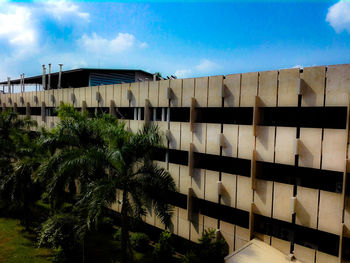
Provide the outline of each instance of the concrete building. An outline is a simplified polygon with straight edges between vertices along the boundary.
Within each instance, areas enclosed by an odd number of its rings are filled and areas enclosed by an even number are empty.
[[[237,251],[253,238],[257,238],[286,254],[292,253],[299,262],[350,262],[350,200],[348,194],[348,177],[350,86],[350,64],[289,69],[197,78],[138,82],[119,84],[79,87],[0,95],[2,109],[12,108],[23,115],[29,115],[41,125],[52,127],[58,121],[52,110],[62,102],[69,103],[82,110],[110,112],[124,119],[128,128],[134,132],[146,121],[154,121],[168,137],[167,148],[154,157],[158,163],[170,171],[177,185],[179,192],[169,200],[175,207],[171,230],[177,235],[196,243],[205,228],[217,228],[230,247],[230,251]],[[151,211],[144,220],[157,228],[165,228]],[[113,209],[120,211],[119,204],[114,204]]]

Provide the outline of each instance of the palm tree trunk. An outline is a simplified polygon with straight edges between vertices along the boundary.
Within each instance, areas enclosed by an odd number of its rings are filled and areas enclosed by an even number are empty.
[[[122,263],[127,263],[128,261],[129,238],[128,227],[128,216],[127,212],[128,208],[127,193],[126,191],[123,191],[123,196],[121,213],[122,233],[121,241],[121,245]]]

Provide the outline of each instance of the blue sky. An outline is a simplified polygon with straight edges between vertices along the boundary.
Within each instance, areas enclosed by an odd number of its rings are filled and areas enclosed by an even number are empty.
[[[159,71],[164,75],[175,75],[182,77],[203,76],[296,67],[350,63],[350,1],[262,1],[205,1],[200,3],[195,0],[189,1],[125,1],[120,2],[84,1],[28,1],[14,2],[6,0],[0,0],[0,80],[4,80],[9,76],[17,78],[22,72],[28,76],[40,74],[42,64],[53,63],[53,72],[58,69],[57,63],[64,63],[64,70],[80,67],[113,68],[135,68],[153,72]]]

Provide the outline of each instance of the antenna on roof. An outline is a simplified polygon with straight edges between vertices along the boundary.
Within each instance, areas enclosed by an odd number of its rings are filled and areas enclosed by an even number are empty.
[[[58,82],[57,89],[60,89],[61,87],[61,82],[62,72],[62,68],[63,64],[59,64],[59,69],[60,67],[59,71]]]

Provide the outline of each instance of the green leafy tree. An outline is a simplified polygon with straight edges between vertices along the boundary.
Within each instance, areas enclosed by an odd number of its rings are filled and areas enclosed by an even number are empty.
[[[156,166],[152,161],[152,156],[158,147],[162,147],[162,139],[156,126],[146,125],[140,131],[135,134],[128,132],[125,128],[124,122],[120,121],[109,115],[104,115],[90,119],[86,115],[75,111],[70,107],[63,105],[59,111],[60,123],[52,132],[43,136],[41,142],[53,155],[44,161],[38,170],[38,176],[47,183],[47,194],[54,207],[59,208],[65,200],[60,200],[62,193],[66,191],[75,192],[74,185],[79,182],[77,201],[75,205],[87,208],[87,223],[88,227],[98,226],[105,207],[110,207],[116,202],[120,202],[121,207],[122,233],[121,237],[122,251],[122,261],[126,263],[131,253],[129,235],[129,216],[140,220],[146,213],[147,209],[152,209],[165,225],[169,225],[172,212],[171,206],[167,202],[168,191],[175,191],[175,185],[173,179],[167,171]],[[117,200],[116,191],[120,192],[120,200]]]
[[[40,184],[34,181],[32,175],[39,166],[41,160],[45,154],[40,150],[34,134],[28,129],[37,124],[28,118],[22,119],[18,118],[17,114],[9,111],[0,113],[0,168],[0,194],[3,205],[3,209],[19,217],[28,230],[30,222],[33,218],[33,212],[36,200],[39,200],[42,192]]]

